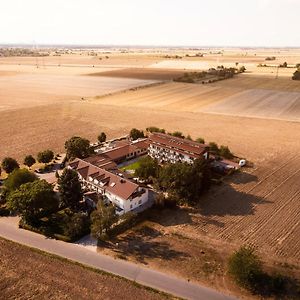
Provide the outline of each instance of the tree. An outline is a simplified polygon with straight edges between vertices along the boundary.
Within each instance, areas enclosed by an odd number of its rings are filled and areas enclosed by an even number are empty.
[[[210,142],[209,145],[210,151],[215,154],[219,154],[219,149],[217,144],[213,142]]]
[[[164,191],[178,198],[183,203],[187,203],[192,205],[197,203],[201,194],[204,190],[208,189],[210,184],[210,173],[208,164],[205,160],[199,159],[195,160],[193,165],[182,163],[169,164],[160,169],[158,180],[158,186]]]
[[[181,133],[183,132],[177,131],[176,131],[171,134],[172,136],[184,139],[185,138],[183,134]]]
[[[73,209],[77,209],[79,205],[79,203],[82,199],[83,193],[82,194],[81,184],[79,180],[77,172],[71,169],[65,168],[61,176],[59,177],[58,182],[59,187],[58,188],[60,195],[60,203],[61,207],[69,207]]]
[[[67,157],[70,161],[70,159],[79,158],[84,158],[88,156],[93,152],[90,147],[90,141],[86,139],[80,137],[74,136],[65,142],[65,148],[67,153]]]
[[[219,151],[219,155],[223,157],[228,159],[232,159],[234,156],[229,149],[228,146],[225,146],[221,145]]]
[[[256,289],[261,277],[263,273],[262,268],[262,264],[258,257],[255,253],[253,248],[249,246],[242,246],[239,250],[234,253],[229,259],[228,268],[229,266],[229,272],[238,284],[248,289],[252,290]]]
[[[38,153],[37,158],[38,162],[47,164],[48,163],[52,161],[54,157],[54,155],[53,151],[52,151],[48,149],[48,150],[43,151]]]
[[[239,68],[239,72],[242,73],[244,73],[246,70],[245,66],[243,66]]]
[[[15,191],[17,189],[23,184],[30,182],[32,182],[38,180],[37,176],[33,173],[29,171],[26,169],[16,169],[11,173],[10,173],[8,177],[5,181],[4,185],[5,189],[9,192]]]
[[[164,133],[165,133],[165,129],[160,128],[153,126],[146,128],[147,131],[151,133],[155,132]]]
[[[300,80],[300,69],[299,69],[293,73],[293,75],[292,79],[295,80]]]
[[[202,138],[200,137],[196,139],[196,142],[203,144],[205,144],[205,140]]]
[[[10,173],[14,170],[19,168],[19,166],[18,162],[14,159],[10,157],[7,157],[3,159],[1,165],[4,171],[9,174]]]
[[[102,143],[106,141],[106,134],[103,132],[102,131],[98,137],[99,144],[100,143]]]
[[[145,136],[143,131],[141,130],[139,130],[135,128],[134,128],[132,129],[131,129],[130,133],[130,137],[132,140],[136,140],[140,138],[144,138]]]
[[[27,155],[24,159],[24,165],[29,166],[27,167],[32,168],[30,167],[36,163],[36,162],[35,158],[31,155]]]
[[[188,140],[193,141],[190,135],[189,135],[185,138]]]
[[[155,160],[148,156],[141,158],[139,162],[139,166],[135,171],[135,176],[145,180],[149,180],[150,177],[155,178],[158,176],[158,172],[159,166],[156,160]]]
[[[89,233],[90,221],[87,215],[84,214],[79,212],[80,213],[75,213],[71,216],[66,216],[65,221],[64,230],[64,234],[72,239],[80,238],[83,235]]]
[[[115,212],[115,207],[111,204],[107,206],[102,202],[104,201],[99,201],[96,210],[92,212],[91,217],[91,233],[93,237],[99,240],[104,239],[106,238],[104,237],[109,235],[109,231],[112,227],[113,224],[117,222],[118,218]]]
[[[40,217],[44,214],[58,207],[58,202],[53,189],[52,185],[48,183],[44,180],[35,180],[37,181],[27,183],[20,186],[20,188],[16,190],[9,194],[8,200],[7,204],[9,209],[16,212],[20,214],[23,220],[27,223],[31,224],[35,222]]]

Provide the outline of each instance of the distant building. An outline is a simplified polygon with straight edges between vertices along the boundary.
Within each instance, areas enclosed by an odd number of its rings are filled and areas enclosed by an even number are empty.
[[[90,163],[81,159],[76,159],[70,163],[68,167],[76,171],[82,184],[82,187],[92,192],[96,192],[97,194],[102,196],[104,202],[110,202],[115,205],[117,214],[123,214],[138,208],[145,204],[148,200],[148,189],[141,187],[137,184],[131,181]],[[96,203],[95,199],[95,195],[87,194],[85,198],[89,198],[90,203]]]
[[[152,133],[148,140],[149,147],[148,148],[148,153],[152,158],[156,159],[160,162],[170,162],[168,163],[184,162],[190,164],[192,164],[196,159],[201,158],[208,159],[209,155],[209,146],[185,139],[175,137],[167,134],[159,133]]]

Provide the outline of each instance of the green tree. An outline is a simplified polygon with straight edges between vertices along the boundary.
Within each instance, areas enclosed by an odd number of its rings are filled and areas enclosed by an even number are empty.
[[[52,151],[48,149],[49,150],[42,151],[38,153],[37,158],[38,162],[47,164],[48,163],[52,161],[54,157],[54,155],[53,151]]]
[[[149,180],[152,176],[152,178],[156,178],[158,174],[159,166],[156,160],[155,160],[148,156],[144,156],[146,157],[141,158],[139,162],[139,166],[135,171],[135,176],[145,180]]]
[[[67,216],[65,219],[65,225],[63,230],[65,235],[71,238],[72,239],[77,239],[86,234],[88,234],[90,226],[90,221],[87,215],[84,214],[80,212],[76,213],[75,213],[71,216]]]
[[[98,137],[99,144],[100,143],[102,143],[106,141],[106,134],[103,132],[102,131]]]
[[[79,203],[82,199],[83,193],[82,194],[81,184],[79,180],[77,172],[71,169],[65,168],[61,176],[59,177],[58,182],[59,187],[58,188],[60,195],[60,203],[61,207],[69,207],[73,209],[77,209],[79,205]]]
[[[137,128],[132,128],[130,132],[130,137],[132,140],[136,140],[140,138],[144,138],[145,136],[143,131],[141,130],[135,129]]]
[[[177,131],[176,131],[171,134],[172,136],[184,139],[185,138],[183,134],[181,133],[183,132]]]
[[[146,128],[147,131],[151,133],[156,132],[161,133],[165,133],[165,129],[160,128],[153,126]]]
[[[300,80],[300,69],[299,69],[293,73],[293,75],[292,79],[295,80]]]
[[[30,167],[36,163],[36,162],[35,158],[31,155],[27,155],[24,159],[24,165],[29,166],[27,167],[32,168]]]
[[[84,158],[89,156],[89,155],[93,153],[93,152],[90,147],[90,141],[86,139],[80,137],[74,136],[65,142],[65,147],[68,159],[80,158]]]
[[[92,212],[91,217],[91,233],[93,237],[99,240],[104,239],[108,236],[109,236],[109,232],[112,227],[112,225],[116,223],[118,219],[118,217],[115,212],[115,208],[112,204],[107,206],[102,202],[104,201],[99,201],[96,210]]]
[[[244,73],[246,70],[245,66],[243,66],[239,68],[239,72],[242,73]]]
[[[205,140],[202,138],[200,137],[196,139],[196,142],[203,144],[205,144]]]
[[[37,176],[33,173],[29,171],[26,169],[16,169],[11,173],[10,173],[8,177],[5,181],[4,185],[5,189],[9,192],[15,191],[17,189],[23,184],[37,180],[38,180]]]
[[[184,163],[179,163],[171,164],[167,165],[160,169],[158,181],[158,186],[168,193],[179,199],[183,203],[187,203],[192,205],[198,202],[201,194],[205,190],[209,188],[210,182],[210,173],[209,169],[208,164],[205,160],[198,159],[191,165]]]
[[[58,201],[53,190],[52,185],[48,183],[44,180],[35,180],[37,181],[27,183],[20,186],[20,188],[16,190],[9,194],[7,204],[9,209],[16,212],[20,214],[23,220],[27,223],[32,223],[36,222],[39,217],[48,212],[58,207]]]
[[[237,283],[242,286],[248,289],[252,290],[256,290],[258,286],[260,280],[263,273],[262,268],[262,263],[258,257],[255,253],[253,248],[249,246],[242,246],[239,250],[234,253],[229,259],[228,268],[229,266],[229,272]]]
[[[7,157],[3,159],[1,165],[4,171],[9,174],[10,173],[14,170],[19,168],[19,166],[18,162],[14,159],[10,157]]]
[[[219,148],[217,144],[213,142],[210,142],[209,145],[210,151],[213,153],[218,155],[219,153]]]
[[[234,156],[229,149],[228,146],[225,146],[221,145],[219,151],[219,155],[223,157],[228,159],[232,159]]]

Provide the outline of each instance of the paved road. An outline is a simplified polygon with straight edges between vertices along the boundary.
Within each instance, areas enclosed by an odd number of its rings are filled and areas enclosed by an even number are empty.
[[[186,299],[213,300],[228,300],[236,298],[224,295],[216,291],[187,281],[182,279],[147,268],[139,266],[139,265],[121,260],[117,260],[112,257],[93,252],[78,244],[71,244],[47,238],[41,235],[21,229],[17,228],[17,219],[10,217],[0,217],[0,236],[10,240],[54,254],[61,256],[74,261],[124,277],[142,284]]]

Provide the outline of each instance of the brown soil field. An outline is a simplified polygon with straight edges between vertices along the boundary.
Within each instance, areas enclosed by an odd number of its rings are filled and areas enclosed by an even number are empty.
[[[0,249],[1,253],[0,268],[1,278],[0,282],[1,298],[4,299],[100,299],[134,299],[160,299],[165,298],[164,294],[158,293],[145,289],[126,280],[121,279],[108,274],[95,272],[79,265],[31,250],[30,248],[1,239],[0,240]]]
[[[78,135],[86,137],[95,142],[97,135],[102,131],[107,132],[109,138],[126,134],[132,127],[143,128],[156,125],[169,131],[182,130],[185,134],[189,134],[194,138],[201,136],[208,141],[214,141],[220,144],[228,145],[234,153],[257,163],[274,158],[279,153],[284,152],[288,149],[299,149],[300,123],[296,123],[271,120],[235,117],[198,113],[182,112],[178,113],[138,107],[134,108],[79,101],[33,107],[0,112],[1,124],[9,124],[9,126],[0,126],[1,146],[0,158],[9,155],[21,160],[29,153],[35,154],[39,151],[50,148],[56,151],[63,151],[64,141],[73,135]]]
[[[130,68],[128,69],[122,69],[109,71],[105,72],[96,73],[92,73],[89,75],[96,76],[118,77],[125,78],[134,78],[148,80],[172,80],[179,77],[183,75],[185,71],[169,70],[165,69],[137,68]]]
[[[211,266],[217,272],[230,252],[245,243],[253,244],[267,263],[274,265],[279,263],[300,264],[299,239],[300,161],[297,155],[300,150],[300,122],[289,122],[290,118],[299,120],[299,82],[290,81],[290,69],[277,79],[270,74],[273,70],[258,71],[254,68],[234,78],[207,85],[201,85],[169,82],[145,88],[120,91],[149,81],[129,78],[78,76],[84,74],[127,67],[137,59],[138,70],[155,63],[154,58],[136,55],[125,59],[120,55],[113,58],[114,62],[100,65],[92,71],[87,67],[69,67],[37,69],[31,66],[16,65],[11,57],[7,61],[11,64],[6,66],[0,58],[0,71],[21,72],[13,76],[0,76],[0,159],[9,155],[22,161],[25,155],[50,148],[57,152],[62,151],[65,140],[74,135],[79,135],[94,141],[101,130],[106,132],[109,138],[127,134],[132,127],[143,129],[150,126],[156,126],[171,131],[179,130],[193,138],[202,137],[208,142],[212,141],[229,146],[233,153],[254,163],[254,167],[225,180],[221,186],[214,187],[202,200],[201,207],[194,209],[186,209],[163,213],[161,217],[153,221],[153,229],[158,230],[161,235],[143,234],[139,241],[155,246],[143,249],[147,252],[163,245],[162,249],[173,250],[174,258],[165,258],[158,250],[156,258],[146,257],[144,263],[193,279],[216,285],[225,291],[234,289],[222,275],[206,279],[201,269]],[[276,53],[283,61],[296,60],[300,54],[284,52]],[[149,76],[152,71],[130,71],[131,76]],[[263,60],[265,55],[270,55],[271,50],[259,53],[257,60]],[[223,56],[232,56],[230,62],[240,57],[233,51]],[[215,257],[215,264],[210,255],[202,257],[201,248]],[[141,252],[134,252],[130,259],[139,260]],[[218,108],[218,114],[207,113],[203,110]],[[252,50],[251,55],[252,65],[257,62]],[[115,75],[128,72],[115,70]],[[292,268],[298,277],[300,270]],[[77,62],[88,59],[80,57]],[[81,102],[81,96],[87,100]],[[182,257],[175,252],[183,253]]]
[[[204,112],[225,114],[234,115],[253,117],[275,118],[300,121],[300,92],[285,92],[262,89],[250,89],[226,98],[222,102],[212,104],[203,109]]]
[[[93,99],[90,101],[96,101],[102,104],[107,104],[119,106],[140,107],[173,111],[204,112],[219,114],[243,116],[250,117],[282,119],[293,121],[300,121],[300,83],[284,77],[278,79],[262,76],[245,75],[241,74],[235,78],[221,81],[206,85],[198,84],[176,83],[172,82],[162,85],[136,91],[126,91],[125,93]],[[124,71],[116,71],[117,74]]]
[[[103,97],[94,99],[90,99],[90,101],[103,104],[107,104],[119,106],[138,107],[142,107],[150,109],[156,109],[172,111],[182,111],[197,112],[201,111],[203,107],[209,104],[223,100],[227,96],[231,96],[238,93],[242,90],[238,88],[220,88],[216,85],[206,85],[170,82],[162,85],[139,90],[137,91],[127,91],[124,93],[107,97]]]
[[[154,82],[147,80],[117,78],[84,76],[62,75],[42,74],[20,74],[15,76],[0,76],[0,110],[13,109],[11,108],[33,106],[52,103],[59,103],[63,101],[70,101],[79,100],[83,97],[105,94],[111,93],[147,84]]]

